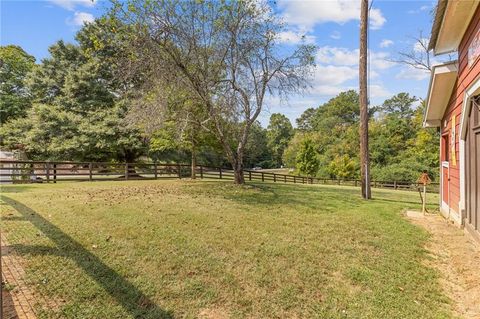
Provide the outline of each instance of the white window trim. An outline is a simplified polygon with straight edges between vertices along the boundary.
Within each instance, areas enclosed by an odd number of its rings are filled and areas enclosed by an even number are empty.
[[[462,108],[459,137],[460,166],[460,204],[459,202],[460,213],[463,221],[466,208],[466,169],[465,171],[466,162],[465,145],[466,141],[467,129],[468,113],[470,112],[471,104],[471,98],[476,95],[480,93],[480,76],[478,76],[474,82],[468,87],[464,94]]]

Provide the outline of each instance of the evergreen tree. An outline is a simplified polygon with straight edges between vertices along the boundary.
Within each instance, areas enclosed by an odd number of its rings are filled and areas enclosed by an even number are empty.
[[[24,51],[21,47],[12,45],[0,47],[0,123],[4,123],[11,119],[24,116],[31,103],[31,97],[26,87],[25,83],[27,75],[35,66],[35,58]]]

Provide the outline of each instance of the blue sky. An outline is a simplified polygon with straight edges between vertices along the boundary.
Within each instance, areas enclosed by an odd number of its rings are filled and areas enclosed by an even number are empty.
[[[359,1],[351,0],[277,0],[275,11],[285,19],[288,30],[280,36],[286,46],[296,45],[303,34],[306,40],[318,46],[317,64],[311,90],[302,96],[293,96],[286,102],[272,98],[267,100],[266,108],[260,119],[265,126],[271,113],[278,112],[286,114],[293,122],[307,107],[316,107],[346,89],[356,89],[358,85],[358,49]],[[401,50],[414,50],[414,42],[411,37],[417,36],[422,30],[427,42],[430,31],[432,18],[430,12],[437,1],[389,1],[375,0],[371,9],[370,38],[369,48],[371,53],[370,94],[372,104],[379,104],[388,97],[400,92],[408,92],[423,99],[427,90],[429,74],[404,65],[388,62]],[[18,45],[37,58],[37,62],[48,56],[48,47],[58,40],[62,39],[73,43],[75,34],[84,22],[90,21],[104,12],[108,2],[85,0],[40,0],[36,1],[16,0],[1,0],[1,9],[0,41],[1,45],[13,44]]]

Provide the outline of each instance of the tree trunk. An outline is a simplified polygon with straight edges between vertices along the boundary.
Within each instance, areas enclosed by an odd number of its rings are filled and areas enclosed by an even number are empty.
[[[368,37],[367,39],[368,27],[368,0],[361,0],[360,36],[359,65],[359,88],[360,110],[360,147],[361,169],[361,186],[362,196],[365,200],[371,198],[369,171],[369,158],[368,135],[368,122],[369,118],[368,113],[367,78],[367,45]]]
[[[192,137],[192,141],[191,158],[191,179],[196,179],[196,170],[197,162],[196,153],[196,149],[195,138]]]
[[[243,167],[243,158],[239,159],[237,157],[236,162],[233,168],[234,170],[234,183],[240,185],[245,184],[244,174]]]
[[[128,169],[128,173],[129,177],[139,177],[139,174],[137,174],[135,169],[135,165],[132,165],[132,163],[134,163],[136,158],[135,153],[127,150],[125,152],[125,162],[127,163]]]

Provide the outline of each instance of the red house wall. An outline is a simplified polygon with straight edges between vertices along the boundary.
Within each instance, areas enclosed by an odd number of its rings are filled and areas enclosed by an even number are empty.
[[[450,155],[450,174],[448,206],[458,213],[459,212],[460,190],[460,170],[459,138],[460,124],[463,101],[466,89],[479,77],[480,71],[480,59],[477,59],[470,67],[468,64],[468,48],[475,35],[480,28],[480,6],[476,12],[459,46],[458,55],[458,78],[453,90],[449,103],[442,120],[441,127],[442,135],[447,134],[451,137],[452,119],[456,114],[455,143],[456,162],[454,164]],[[443,144],[441,147],[441,159],[443,162],[445,152]]]

